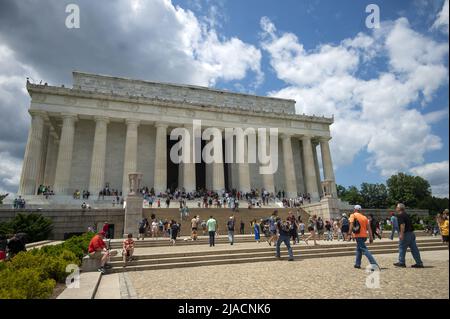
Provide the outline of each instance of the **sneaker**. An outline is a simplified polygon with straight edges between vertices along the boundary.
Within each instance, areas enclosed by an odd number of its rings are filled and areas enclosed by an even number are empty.
[[[99,267],[101,268],[97,268],[99,269],[97,270],[103,274],[107,273],[106,272],[104,268],[103,267]]]
[[[280,256],[274,256],[279,259],[282,257]]]
[[[354,268],[357,269],[361,269],[361,266],[355,265],[354,264]]]
[[[412,268],[424,268],[423,264],[415,264],[410,267]]]
[[[407,266],[405,264],[401,263],[397,262],[399,263],[396,263],[392,264],[396,267],[404,268]]]

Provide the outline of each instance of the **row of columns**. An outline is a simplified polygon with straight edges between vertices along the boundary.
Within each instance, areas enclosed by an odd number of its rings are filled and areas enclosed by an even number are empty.
[[[70,185],[76,116],[72,114],[62,114],[63,120],[60,139],[58,140],[56,134],[48,129],[48,117],[44,112],[30,111],[32,118],[25,154],[19,189],[19,194],[28,195],[36,194],[38,184],[53,185],[55,194],[68,194]],[[89,184],[89,191],[95,195],[105,186],[105,165],[108,118],[99,116],[95,118],[95,128]],[[164,192],[167,188],[167,124],[160,123],[156,125],[156,147],[154,167],[154,188],[156,192]],[[319,186],[317,182],[320,178],[315,161],[317,155],[312,142],[312,136],[305,135],[299,138],[302,144],[305,186],[313,201],[317,201],[319,197]],[[126,133],[122,190],[123,194],[128,194],[128,174],[137,170],[138,131],[139,120],[126,120]],[[297,183],[292,146],[292,135],[282,134],[282,141],[285,187],[286,196],[293,197],[297,196]],[[188,191],[193,191],[196,187],[194,152],[191,152],[191,163],[180,163],[180,184]],[[320,138],[320,144],[324,178],[334,182],[334,175],[328,138]],[[212,163],[209,171],[212,178],[212,189],[217,191],[225,188],[224,163]],[[246,159],[245,163],[238,163],[239,190],[250,191],[251,187],[249,165]],[[263,187],[270,192],[274,192],[274,174],[263,174]],[[242,141],[237,139],[237,149],[241,149],[242,143],[245,151],[244,158],[247,159],[247,149],[248,137]],[[219,158],[223,158],[222,148],[217,149]],[[337,196],[335,184],[333,184],[332,195]],[[192,136],[192,125],[186,127]],[[56,165],[56,170],[50,169]],[[192,151],[192,138],[190,142]],[[269,149],[269,143],[265,143]]]

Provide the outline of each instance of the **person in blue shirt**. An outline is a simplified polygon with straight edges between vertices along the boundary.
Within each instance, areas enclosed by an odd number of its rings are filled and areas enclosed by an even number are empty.
[[[392,229],[391,234],[389,238],[392,240],[393,240],[395,232],[397,232],[397,235],[399,235],[399,229],[398,220],[396,216],[395,217],[395,213],[391,212],[390,222],[391,222]]]

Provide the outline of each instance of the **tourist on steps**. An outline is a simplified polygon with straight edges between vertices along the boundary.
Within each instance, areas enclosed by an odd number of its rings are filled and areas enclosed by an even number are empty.
[[[355,205],[354,209],[354,213],[350,216],[349,220],[350,226],[349,235],[354,237],[356,242],[356,257],[355,261],[354,268],[361,269],[361,263],[362,255],[365,255],[368,259],[372,268],[372,270],[379,269],[379,267],[376,261],[368,249],[366,245],[367,238],[369,235],[369,243],[373,243],[373,236],[369,221],[367,217],[363,215],[361,211],[362,209],[360,205]]]
[[[316,239],[316,228],[317,216],[313,214],[312,218],[309,219],[308,224],[308,230],[310,234],[304,241],[309,246],[308,241],[312,238],[314,242],[314,246],[318,245],[317,244]]]
[[[99,259],[100,259],[100,266],[98,269],[99,272],[105,273],[106,264],[110,256],[110,254],[106,247],[104,240],[106,234],[103,230],[96,235],[92,238],[89,244],[88,251],[90,258]]]
[[[420,253],[416,243],[416,238],[411,220],[409,216],[405,210],[405,205],[399,202],[396,207],[398,223],[400,231],[399,236],[399,255],[398,262],[393,265],[399,267],[406,267],[405,258],[407,249],[410,248],[411,253],[416,263],[410,267],[415,268],[424,268],[423,263],[421,259]]]
[[[134,252],[135,244],[135,243],[132,237],[133,237],[131,232],[127,236],[127,237],[123,242],[123,247],[122,245],[123,250],[122,252],[124,265],[122,266],[125,267],[126,267],[127,263],[128,262],[132,261]]]
[[[215,245],[215,238],[217,227],[217,221],[211,215],[206,224],[207,230],[208,228],[209,238],[209,243],[210,247],[216,246]]]
[[[437,223],[440,229],[440,231],[442,238],[442,242],[448,246],[449,246],[449,220],[444,217],[446,216],[442,214],[438,214],[437,219]]]
[[[276,243],[276,258],[281,258],[280,249],[281,243],[285,244],[288,250],[288,257],[289,255],[288,261],[294,261],[292,248],[290,244],[290,236],[291,224],[289,220],[286,220],[282,221],[279,217],[276,224],[279,235],[279,236]]]
[[[230,216],[228,221],[227,223],[228,237],[230,245],[233,245],[234,243],[234,239],[235,223],[235,219],[233,215],[231,216]]]

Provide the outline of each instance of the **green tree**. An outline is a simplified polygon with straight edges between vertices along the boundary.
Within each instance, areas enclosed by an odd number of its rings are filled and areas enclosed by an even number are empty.
[[[434,216],[435,215],[442,212],[449,207],[449,198],[440,198],[432,196],[429,196],[418,203],[417,207],[423,209],[428,209],[430,214]]]
[[[388,206],[387,197],[388,199],[388,194],[387,189],[385,185],[381,183],[380,184],[362,183],[360,193],[362,200],[361,205],[366,208],[387,208]]]
[[[341,199],[345,197],[346,193],[347,192],[345,187],[341,185],[337,185],[336,188],[337,186],[337,194],[338,198],[342,198]]]
[[[9,194],[0,194],[0,204],[3,204],[3,199],[7,197]]]
[[[341,190],[341,194],[340,198],[344,201],[346,201],[353,205],[362,203],[363,199],[357,187],[355,186],[349,186],[346,190],[344,186]]]
[[[430,185],[428,181],[418,176],[414,176],[403,173],[399,173],[391,176],[387,181],[388,193],[388,200],[389,204],[394,205],[399,202],[403,203],[408,207],[417,208],[419,203],[425,199],[431,196],[431,190]]]
[[[19,214],[15,218],[8,222],[4,223],[0,223],[0,232],[5,234],[10,233],[26,233],[29,242],[34,242],[48,239],[53,227],[51,219],[45,217],[39,214]]]

